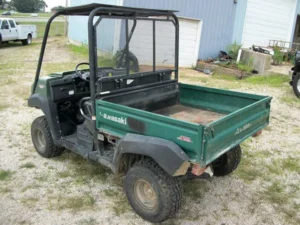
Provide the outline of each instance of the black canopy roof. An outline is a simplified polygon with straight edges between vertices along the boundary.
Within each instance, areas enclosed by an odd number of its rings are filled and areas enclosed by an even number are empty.
[[[91,11],[95,9],[100,7],[103,8],[97,15],[102,15],[121,16],[127,16],[133,14],[137,16],[154,16],[165,15],[170,13],[177,12],[178,11],[170,10],[151,9],[141,8],[126,7],[120,6],[111,5],[103,4],[99,4],[93,3],[91,4],[81,5],[79,6],[69,7],[57,10],[58,13],[62,15],[80,15],[85,16],[89,15]]]

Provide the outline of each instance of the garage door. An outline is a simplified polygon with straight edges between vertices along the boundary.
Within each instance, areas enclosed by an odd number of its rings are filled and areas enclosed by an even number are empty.
[[[200,44],[201,28],[201,21],[192,19],[179,18],[180,27],[179,42],[179,67],[191,67],[195,66],[198,58],[199,48]],[[156,22],[156,41],[156,64],[158,67],[163,66],[174,66],[175,56],[175,29],[173,23],[160,22]],[[152,55],[153,57],[152,46],[153,41],[152,32],[152,22],[146,21],[138,21],[135,29],[134,34],[130,42],[130,51],[135,54],[139,61],[140,65],[152,65]],[[133,24],[129,24],[130,29]]]
[[[290,41],[291,37],[296,5],[296,0],[263,0],[265,1],[257,0],[248,0],[245,19],[242,42],[243,47],[249,47],[253,45],[253,44],[261,46],[268,46],[270,40],[279,40]]]

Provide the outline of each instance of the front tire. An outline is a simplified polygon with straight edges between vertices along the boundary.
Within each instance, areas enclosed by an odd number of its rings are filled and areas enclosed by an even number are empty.
[[[27,38],[27,39],[21,41],[23,45],[30,45],[32,42],[32,36],[29,34]]]
[[[31,128],[31,135],[33,144],[36,150],[42,157],[49,158],[55,157],[61,155],[63,151],[63,148],[55,146],[51,133],[50,128],[46,119],[45,116],[43,116],[36,118],[33,122]]]
[[[132,166],[125,177],[124,187],[127,198],[130,204],[136,213],[144,219],[151,222],[161,222],[176,214],[181,205],[182,199],[182,185],[178,179],[169,175],[153,161],[148,159],[137,162]]]
[[[240,162],[241,158],[241,149],[239,145],[236,146],[221,156],[216,160],[212,163],[212,165],[214,176],[225,176],[233,172],[238,166]]]
[[[293,80],[293,90],[295,94],[299,99],[300,97],[300,73],[297,73]]]

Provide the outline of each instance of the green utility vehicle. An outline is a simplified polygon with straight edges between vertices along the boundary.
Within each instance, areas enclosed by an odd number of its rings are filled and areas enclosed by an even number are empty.
[[[48,158],[60,155],[64,149],[68,149],[88,159],[108,167],[115,173],[125,173],[124,189],[129,202],[136,213],[146,220],[153,222],[163,221],[175,214],[180,207],[182,199],[182,188],[181,183],[188,174],[201,175],[209,168],[217,176],[224,176],[235,170],[240,162],[241,154],[240,143],[251,136],[256,135],[269,123],[269,118],[271,97],[256,95],[178,83],[179,49],[179,23],[174,11],[134,8],[97,4],[91,4],[77,7],[64,8],[52,16],[47,24],[36,75],[28,105],[43,110],[44,116],[34,119],[31,129],[32,141],[38,153],[42,156]],[[87,16],[88,20],[89,63],[79,63],[73,71],[54,73],[44,77],[39,77],[51,22],[59,15],[70,16]],[[103,53],[98,44],[108,43],[100,40],[114,40],[120,46],[116,51],[119,57],[111,57],[110,60],[117,59],[113,66],[107,67],[102,66]],[[118,30],[113,38],[104,38],[109,27]],[[99,31],[97,26],[108,20],[108,28]],[[89,69],[81,68],[83,64],[89,65]],[[173,63],[173,67],[168,66]]]

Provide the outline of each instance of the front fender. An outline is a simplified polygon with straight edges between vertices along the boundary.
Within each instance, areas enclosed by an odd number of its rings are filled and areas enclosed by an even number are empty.
[[[173,142],[163,139],[159,138],[140,135],[129,133],[122,138],[118,143],[116,148],[116,152],[114,160],[115,163],[118,163],[122,155],[128,153],[141,155],[150,157],[163,169],[171,176],[177,176],[185,174],[190,165],[189,158],[183,150],[177,145]]]

